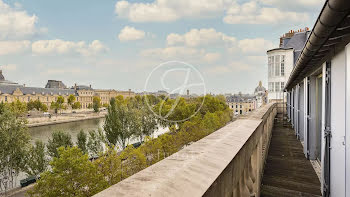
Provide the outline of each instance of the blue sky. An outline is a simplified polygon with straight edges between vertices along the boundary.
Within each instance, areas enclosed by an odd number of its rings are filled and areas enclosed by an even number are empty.
[[[208,93],[234,93],[240,91],[250,94],[261,79],[265,85],[267,81],[266,49],[277,47],[280,35],[292,29],[296,30],[306,27],[312,28],[324,1],[316,0],[296,0],[292,1],[280,0],[198,0],[194,1],[182,0],[115,1],[117,0],[89,1],[78,0],[70,1],[56,1],[38,0],[34,1],[16,0],[0,0],[0,66],[7,79],[31,86],[44,86],[48,79],[62,80],[66,85],[71,86],[75,83],[91,85],[95,88],[111,88],[119,90],[131,89],[137,91],[142,91],[147,77],[153,68],[164,62],[174,60],[186,62],[192,64],[202,73]]]

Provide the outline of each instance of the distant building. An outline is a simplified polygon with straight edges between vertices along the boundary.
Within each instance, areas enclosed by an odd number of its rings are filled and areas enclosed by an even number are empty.
[[[81,85],[75,85],[71,88],[67,88],[62,81],[49,80],[45,87],[46,88],[36,87],[27,87],[24,85],[5,80],[1,70],[0,71],[0,102],[5,102],[10,103],[18,100],[22,102],[27,102],[31,101],[38,100],[45,104],[50,108],[52,102],[56,102],[58,97],[61,96],[65,99],[65,104],[67,104],[68,95],[73,95],[76,97],[76,101],[81,103],[81,109],[86,109],[90,106],[92,106],[94,96],[100,97],[102,104],[109,103],[110,99],[119,95],[121,95],[124,97],[128,97],[135,96],[135,93],[130,90],[126,91],[106,90],[94,90],[91,86]]]
[[[268,61],[268,101],[274,100],[278,100],[283,99],[283,90],[292,71],[294,65],[300,53],[303,48],[306,41],[309,36],[310,32],[308,28],[306,28],[303,30],[294,31],[292,30],[280,37],[280,43],[279,48],[271,49],[267,51]]]
[[[259,80],[259,85],[255,88],[254,93],[254,94],[256,98],[256,107],[254,108],[258,108],[260,107],[268,102],[267,97],[268,99],[268,93],[265,87],[262,86],[262,82],[260,81]]]
[[[47,84],[46,84],[45,88],[52,88],[65,89],[67,88],[65,84],[61,81],[53,80],[48,80]]]
[[[256,96],[251,94],[244,94],[240,93],[238,94],[234,94],[230,96],[226,97],[226,101],[228,105],[233,111],[235,115],[245,114],[254,110],[256,106]]]

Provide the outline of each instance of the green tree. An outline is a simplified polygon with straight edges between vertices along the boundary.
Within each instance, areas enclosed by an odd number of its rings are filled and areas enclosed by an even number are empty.
[[[47,105],[46,105],[39,100],[34,100],[36,101],[30,100],[27,104],[27,109],[30,110],[37,109],[35,110],[41,111],[45,111],[43,112],[47,111]]]
[[[17,100],[9,104],[9,108],[16,116],[20,116],[24,115],[27,111],[27,106],[25,102],[22,102],[17,99]]]
[[[110,106],[108,108],[108,112],[106,116],[105,125],[104,123],[104,128],[106,135],[107,141],[108,139],[109,144],[118,145],[118,144],[124,149],[129,139],[135,132],[137,128],[135,123],[136,119],[132,110],[128,109],[128,107],[124,104],[119,102],[121,101],[116,99],[112,98],[110,102]]]
[[[93,108],[95,112],[98,112],[100,107],[101,107],[101,100],[98,96],[94,96],[93,99]]]
[[[75,96],[71,94],[71,95],[68,96],[67,101],[68,105],[71,105],[71,107],[74,103],[76,99],[76,97]]]
[[[139,110],[135,110],[135,119],[136,123],[135,123],[137,127],[135,135],[139,137],[140,141],[141,142],[142,142],[144,137],[152,135],[157,128],[157,123],[156,118],[152,112],[145,106],[144,106]]]
[[[6,107],[4,107],[3,111],[0,115],[0,173],[2,177],[3,177],[0,181],[0,185],[7,186],[7,188],[13,188],[14,179],[20,172],[25,170],[25,160],[28,148],[29,148],[30,137],[27,131],[26,122],[23,118],[17,117],[15,113]],[[4,178],[8,179],[8,182],[2,182],[6,180]]]
[[[62,146],[65,147],[72,147],[73,145],[71,138],[71,136],[67,133],[60,131],[54,131],[52,134],[52,138],[48,140],[48,142],[47,147],[49,156],[53,157],[57,157],[59,156],[58,152],[58,148]]]
[[[121,163],[122,161],[116,149],[112,146],[113,147],[108,147],[106,152],[93,163],[97,166],[99,173],[103,174],[104,178],[108,181],[109,185],[113,185],[117,183],[121,180],[122,176],[121,171]]]
[[[26,169],[25,171],[28,175],[33,176],[37,176],[41,173],[47,170],[47,169],[49,162],[48,158],[46,157],[45,150],[45,145],[42,141],[36,140],[34,147],[32,144],[27,155],[26,160]]]
[[[94,158],[95,157],[99,156],[99,155],[103,150],[103,144],[102,146],[103,140],[103,135],[102,130],[99,129],[98,132],[97,132],[93,130],[89,131],[89,137],[87,145],[88,151],[90,156]]]
[[[72,109],[80,109],[81,107],[81,103],[80,102],[76,102],[72,105]]]
[[[77,134],[77,144],[78,148],[80,148],[84,154],[88,153],[87,146],[87,135],[83,130],[79,130],[81,131]]]
[[[75,147],[69,147],[65,148],[61,147],[58,149],[59,157],[55,158],[50,163],[52,170],[44,172],[41,176],[37,183],[32,190],[28,191],[29,196],[38,197],[51,196],[72,197],[70,196],[84,197],[91,196],[106,188],[108,185],[107,181],[104,179],[103,175],[98,172],[96,165],[89,161],[87,154],[83,154],[79,148]]]

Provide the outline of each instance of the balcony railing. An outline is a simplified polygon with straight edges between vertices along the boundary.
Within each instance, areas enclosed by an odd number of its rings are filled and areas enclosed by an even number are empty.
[[[261,179],[271,137],[271,133],[275,117],[277,113],[277,108],[275,103],[271,103],[260,108],[255,111],[249,116],[243,119],[239,119],[233,122],[200,140],[159,162],[114,185],[107,189],[95,195],[96,197],[123,196],[260,196],[260,191]]]

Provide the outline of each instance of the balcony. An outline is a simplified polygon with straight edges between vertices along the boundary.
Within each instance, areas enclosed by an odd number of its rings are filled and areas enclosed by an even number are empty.
[[[298,166],[288,168],[289,165],[279,165],[279,161],[288,162],[289,159],[293,165],[294,154],[301,157],[302,153],[301,144],[289,133],[294,133],[281,125],[280,119],[276,119],[277,115],[277,103],[271,103],[258,109],[248,116],[243,119],[239,119],[227,125],[208,136],[155,164],[95,195],[96,197],[119,196],[261,196],[273,196],[279,192],[285,195],[286,190],[292,194],[302,194],[302,192],[294,191],[291,188],[287,189],[278,186],[278,182],[271,182],[270,179],[274,180],[279,174],[288,181],[289,174],[291,178],[296,178],[308,177],[310,172],[312,176],[304,181],[298,179],[289,181],[299,182],[302,184],[310,182],[315,183],[312,188],[317,188],[317,182],[318,178],[313,170],[309,161],[305,159],[301,161],[300,166],[304,171],[298,171]],[[289,151],[288,146],[295,147],[290,155],[282,151]],[[287,135],[288,139],[277,142],[281,136]],[[272,136],[271,148],[268,154],[271,136]],[[266,159],[267,159],[265,174],[263,173]],[[281,146],[281,152],[277,151],[279,146]],[[271,188],[278,191],[271,191]],[[297,175],[301,172],[305,173],[299,175]]]

